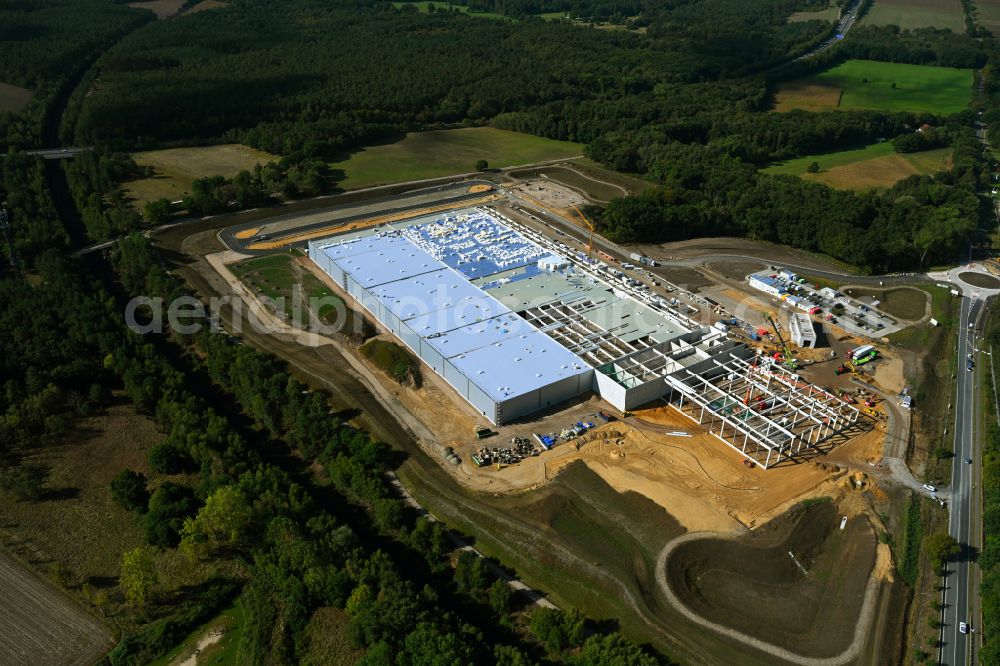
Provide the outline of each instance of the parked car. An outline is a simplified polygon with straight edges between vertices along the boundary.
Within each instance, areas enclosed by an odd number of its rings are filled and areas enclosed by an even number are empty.
[[[933,493],[936,492],[936,487],[930,484],[923,484],[923,488],[928,491]]]

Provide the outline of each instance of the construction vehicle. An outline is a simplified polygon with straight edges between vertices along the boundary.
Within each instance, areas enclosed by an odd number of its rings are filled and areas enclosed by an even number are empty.
[[[594,240],[595,228],[592,222],[589,221],[578,208],[574,206],[574,210],[584,223],[585,223],[589,230],[589,239],[586,247],[588,252],[588,259],[591,259],[593,254]]]
[[[795,371],[798,367],[798,363],[794,357],[788,345],[785,341],[780,331],[775,314],[769,313],[764,313],[764,317],[770,324],[779,342],[780,348],[783,354],[780,360],[781,364],[786,368]],[[779,358],[776,352],[775,359],[777,362]]]

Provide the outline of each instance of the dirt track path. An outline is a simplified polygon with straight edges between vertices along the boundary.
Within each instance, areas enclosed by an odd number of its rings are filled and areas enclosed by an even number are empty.
[[[674,539],[665,546],[658,557],[656,568],[656,581],[669,604],[691,622],[783,660],[805,666],[841,666],[856,660],[859,656],[872,623],[881,579],[875,570],[871,573],[866,587],[864,599],[859,615],[852,642],[841,654],[827,658],[814,658],[801,655],[708,620],[695,613],[680,601],[669,586],[666,575],[666,565],[670,555],[677,547],[686,542],[707,538],[726,538],[730,535],[701,532],[688,532]]]
[[[100,622],[71,601],[59,591],[0,553],[0,665],[30,664],[38,666],[86,666],[97,661],[111,645],[112,636]]]

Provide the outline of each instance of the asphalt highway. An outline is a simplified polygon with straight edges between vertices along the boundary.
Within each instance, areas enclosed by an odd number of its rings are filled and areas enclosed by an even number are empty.
[[[972,514],[973,476],[974,465],[978,465],[980,457],[975,437],[975,394],[976,378],[980,372],[978,365],[971,371],[967,370],[967,359],[970,353],[976,361],[975,344],[976,330],[982,309],[982,300],[963,297],[961,301],[958,338],[958,364],[956,370],[956,385],[954,439],[954,452],[949,511],[950,522],[949,532],[963,548],[957,560],[948,564],[945,582],[941,654],[939,659],[942,666],[962,666],[974,662],[970,654],[972,646],[971,634],[961,634],[959,626],[963,621],[973,628],[969,612],[972,563],[969,556],[974,518]],[[974,464],[965,463],[967,458],[972,459]]]
[[[220,234],[220,239],[231,249],[244,254],[270,255],[274,250],[250,250],[246,246],[262,238],[258,236],[240,240],[234,235],[244,230],[264,227],[269,240],[275,240],[335,225],[342,225],[358,220],[370,218],[376,215],[383,215],[425,208],[431,203],[438,204],[454,203],[457,207],[463,201],[481,198],[485,193],[470,193],[469,188],[474,185],[494,185],[487,181],[470,180],[430,187],[350,205],[336,205],[326,209],[313,210],[306,213],[294,213],[268,218],[266,223],[252,222],[225,228]],[[295,222],[305,216],[315,221],[300,225]],[[306,242],[300,242],[296,246],[304,246]]]

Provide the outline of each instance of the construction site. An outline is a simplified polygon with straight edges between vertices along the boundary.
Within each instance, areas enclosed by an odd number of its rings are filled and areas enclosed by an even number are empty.
[[[726,327],[695,322],[685,311],[585,252],[572,252],[489,208],[477,207],[406,220],[308,241],[308,256],[333,282],[389,331],[494,427],[510,423],[586,394],[596,394],[621,414],[661,399],[762,469],[795,462],[852,433],[861,415],[856,408],[827,391],[802,380],[780,354],[769,356],[729,336]]]
[[[362,214],[308,215],[304,226],[291,219],[226,229],[220,235],[233,250],[208,262],[231,284],[240,280],[227,272],[226,264],[288,249],[297,271],[309,271],[360,316],[372,322],[376,338],[407,350],[423,368],[420,385],[401,385],[335,336],[314,338],[312,369],[356,375],[405,428],[435,471],[423,491],[454,485],[507,507],[532,507],[549,493],[592,493],[605,486],[622,497],[637,494],[669,514],[681,531],[692,534],[751,535],[784,518],[802,502],[831,497],[836,514],[852,517],[846,540],[824,531],[824,542],[874,548],[879,513],[889,500],[891,470],[884,460],[913,398],[906,394],[901,357],[864,334],[850,334],[809,303],[781,297],[793,293],[785,280],[774,295],[749,285],[747,277],[767,270],[750,262],[688,267],[645,248],[625,251],[599,238],[577,199],[559,196],[551,185],[469,190],[456,185],[443,196],[461,200],[439,204],[432,193],[405,195],[388,213],[369,203]],[[680,601],[710,620],[740,627],[739,620],[724,614],[724,585],[701,607],[689,600],[681,583],[670,582]],[[871,567],[870,550],[860,550],[850,584],[863,587]],[[829,641],[831,651],[848,636],[857,602],[843,604],[843,631]],[[664,575],[670,577],[689,552],[680,548]],[[811,609],[812,589],[804,586],[802,608]],[[292,339],[306,339],[291,322],[285,325]],[[586,487],[566,489],[567,479],[583,480]],[[840,557],[823,544],[822,557]]]

